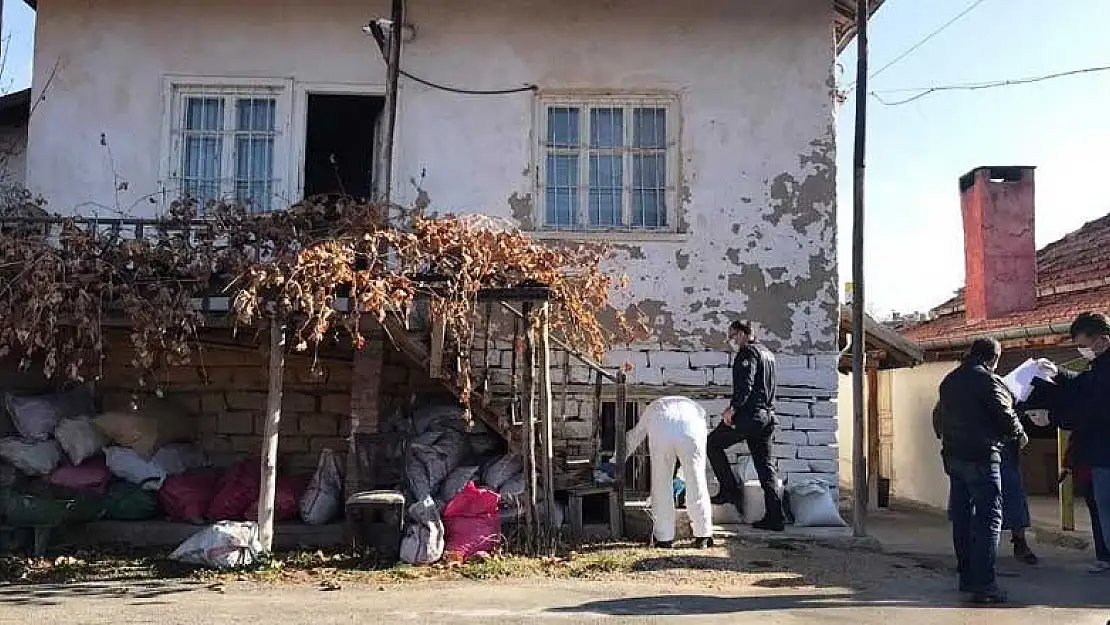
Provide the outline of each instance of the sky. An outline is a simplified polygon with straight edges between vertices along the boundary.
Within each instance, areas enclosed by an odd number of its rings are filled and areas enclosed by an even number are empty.
[[[902,106],[884,106],[874,96],[868,100],[865,247],[865,295],[868,310],[877,313],[926,311],[949,297],[963,282],[962,226],[957,181],[961,175],[980,165],[1036,165],[1036,237],[1038,248],[1110,212],[1110,195],[1101,188],[1102,170],[1110,158],[1110,71],[996,89],[935,93]],[[1110,0],[983,0],[975,9],[871,81],[869,92],[1030,77],[1094,66],[1110,66],[1110,49],[1106,25],[1110,23]],[[869,61],[874,72],[973,4],[972,0],[887,0],[870,23]],[[838,110],[838,147],[839,263],[842,283],[851,280],[852,186],[854,119],[857,95],[853,94]],[[841,55],[839,83],[846,86],[855,81],[856,57],[854,43]],[[889,103],[915,95],[911,92],[877,94]]]
[[[963,282],[962,230],[957,183],[960,175],[981,165],[1036,165],[1038,248],[1110,211],[1110,197],[1101,189],[1102,165],[1110,162],[1110,72],[1091,73],[1030,84],[983,90],[938,92],[901,106],[882,105],[915,95],[913,88],[1023,78],[1110,64],[1106,25],[1110,23],[1110,0],[979,0],[978,6],[904,58],[873,78],[868,90],[878,94],[868,98],[865,278],[867,309],[876,315],[925,311],[947,299]],[[878,70],[972,5],[976,0],[887,0],[870,25],[870,60],[872,71]],[[856,97],[854,91],[838,112],[838,190],[839,262],[842,284],[851,279],[852,154]],[[4,2],[3,41],[6,46],[0,90],[13,91],[30,86],[34,14],[21,0]],[[854,44],[840,56],[838,82],[845,88],[855,80],[856,58]]]

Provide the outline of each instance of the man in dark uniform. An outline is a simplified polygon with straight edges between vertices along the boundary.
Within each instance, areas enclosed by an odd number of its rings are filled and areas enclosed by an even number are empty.
[[[779,531],[784,530],[784,517],[781,499],[776,488],[776,472],[771,460],[770,446],[775,426],[774,405],[776,391],[775,357],[767,348],[753,340],[751,325],[741,321],[735,321],[729,327],[729,338],[737,351],[733,367],[733,393],[730,405],[722,415],[722,421],[709,435],[707,441],[707,455],[720,487],[718,495],[711,500],[715,504],[730,503],[740,508],[742,504],[742,493],[725,453],[727,449],[741,442],[746,442],[764,493],[766,512],[763,519],[753,524],[756,529]]]

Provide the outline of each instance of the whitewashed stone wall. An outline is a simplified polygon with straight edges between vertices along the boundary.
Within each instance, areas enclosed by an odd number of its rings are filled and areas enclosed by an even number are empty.
[[[779,388],[776,406],[778,424],[771,450],[783,481],[815,478],[837,486],[838,462],[836,387],[836,354],[813,356],[776,355]],[[633,400],[647,403],[651,397],[667,394],[682,394],[698,400],[708,412],[710,428],[716,427],[729,401],[732,380],[731,353],[710,351],[692,352],[657,350],[614,350],[607,355],[604,364],[614,374],[627,363],[633,367],[627,372]],[[594,453],[598,409],[595,403],[595,377],[590,368],[560,350],[553,354],[553,384],[557,457],[587,457]],[[489,382],[494,386],[511,384],[512,350],[501,344],[498,349],[489,351]],[[731,448],[729,454],[738,476],[748,452],[745,444]],[[602,401],[612,401],[612,386],[607,382]],[[481,353],[475,353],[475,363],[481,362]]]

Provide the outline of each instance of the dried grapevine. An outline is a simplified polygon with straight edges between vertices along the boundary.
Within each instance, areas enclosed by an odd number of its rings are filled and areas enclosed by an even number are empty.
[[[272,313],[291,320],[299,350],[346,332],[358,347],[364,340],[364,314],[381,323],[390,315],[406,316],[418,298],[429,298],[433,312],[443,319],[461,354],[469,353],[477,317],[476,302],[480,290],[540,283],[551,289],[551,325],[576,349],[600,357],[612,340],[630,338],[633,328],[618,314],[618,328],[605,329],[597,312],[607,309],[610,290],[624,281],[601,270],[605,250],[589,247],[545,246],[514,230],[480,218],[415,218],[408,230],[383,226],[381,207],[337,198],[327,198],[299,203],[285,211],[257,215],[238,205],[218,204],[206,206],[202,219],[194,202],[174,203],[166,219],[146,228],[141,238],[85,221],[64,220],[53,227],[9,219],[0,233],[0,355],[18,357],[24,369],[40,363],[45,376],[81,380],[98,375],[105,352],[105,320],[126,314],[140,385],[151,383],[162,368],[188,362],[205,317],[192,303],[195,298],[223,293],[234,297],[233,316],[237,325],[253,325]],[[457,373],[465,399],[470,393],[469,364]],[[344,308],[336,305],[341,297],[351,303]]]

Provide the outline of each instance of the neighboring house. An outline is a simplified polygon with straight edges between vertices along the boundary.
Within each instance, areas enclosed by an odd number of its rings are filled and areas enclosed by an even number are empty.
[[[389,14],[389,2],[262,0],[253,3],[44,0],[38,3],[33,90],[39,105],[30,121],[27,184],[58,212],[152,217],[185,192],[203,199],[233,195],[267,211],[319,192],[372,193],[382,166],[392,166],[395,202],[430,202],[430,212],[480,212],[509,219],[539,238],[609,243],[617,250],[613,267],[629,274],[632,285],[615,306],[646,313],[653,336],[608,356],[610,368],[632,363],[633,398],[642,401],[676,391],[707,399],[711,414],[720,414],[731,380],[726,325],[737,316],[751,320],[761,338],[780,355],[784,473],[836,479],[836,436],[807,437],[806,432],[836,432],[838,315],[833,61],[850,36],[855,3],[845,0],[694,0],[678,3],[661,0],[455,0],[414,0],[408,4],[401,67],[419,79],[470,91],[522,88],[521,92],[496,95],[460,95],[401,78],[393,163],[378,162],[386,67],[363,25]],[[571,398],[560,403],[560,454],[590,457],[597,451],[591,436],[613,410],[596,404],[590,371],[570,360],[553,382]],[[380,385],[381,356],[356,356],[354,379],[364,394]],[[510,362],[506,344],[489,368]]]
[[[30,106],[30,88],[0,96],[0,194],[0,198],[7,198],[10,190],[22,188],[26,181],[26,156],[28,121]]]
[[[961,178],[959,186],[964,227],[967,284],[954,297],[931,311],[930,320],[902,331],[923,350],[927,364],[893,373],[891,381],[894,421],[892,444],[896,450],[893,484],[894,497],[940,507],[946,506],[948,488],[930,421],[940,381],[952,370],[975,337],[994,337],[1002,342],[1004,351],[999,370],[1004,373],[1031,357],[1047,357],[1064,364],[1079,357],[1067,334],[1071,321],[1083,311],[1110,311],[1110,215],[1089,223],[1038,251],[1035,246],[1034,167],[980,167]],[[1022,456],[1023,475],[1030,495],[1049,495],[1056,492],[1058,471],[1056,431],[1050,428],[1038,428],[1026,423],[1034,440]]]

